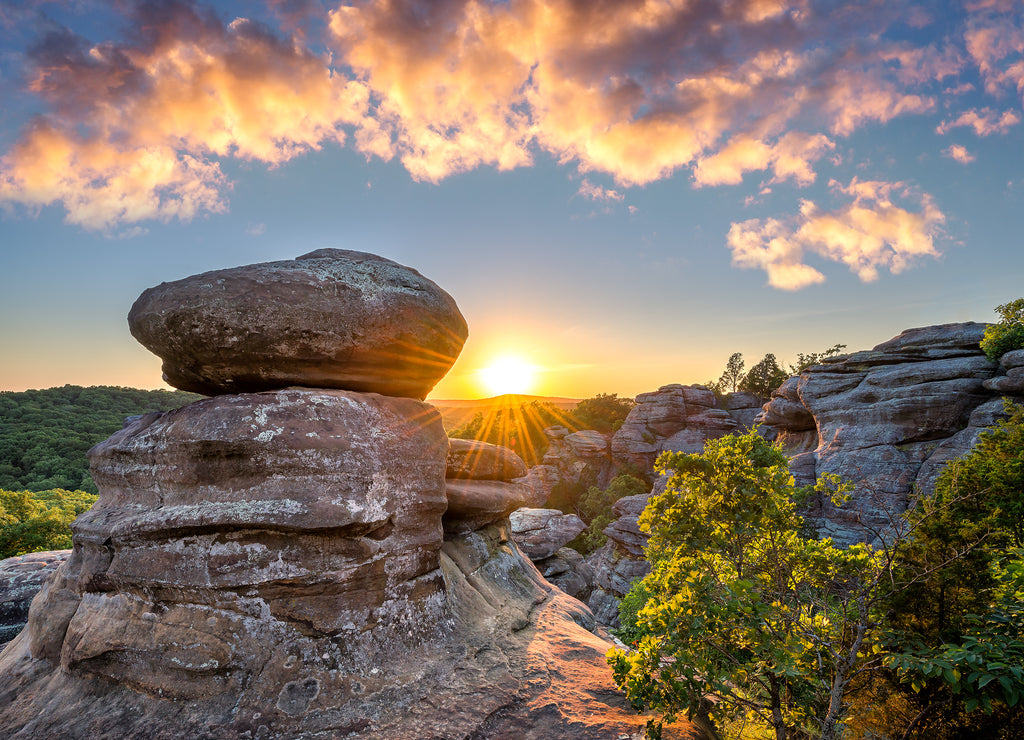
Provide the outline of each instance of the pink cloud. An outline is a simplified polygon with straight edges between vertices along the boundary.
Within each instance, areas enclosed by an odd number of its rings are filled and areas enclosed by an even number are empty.
[[[738,267],[763,269],[768,277],[768,284],[779,289],[796,290],[825,281],[824,274],[806,263],[807,257],[812,256],[845,264],[864,282],[877,280],[879,270],[884,268],[895,274],[907,268],[920,258],[939,256],[934,242],[945,219],[928,194],[915,192],[904,184],[853,179],[847,186],[831,181],[832,192],[849,200],[846,204],[828,211],[809,200],[802,201],[799,215],[786,219],[754,219],[732,224],[726,241],[733,255],[733,264]],[[912,201],[917,210],[909,210],[896,202]]]
[[[621,201],[625,198],[622,193],[593,184],[588,179],[584,179],[578,189],[577,194],[589,199],[597,201]]]
[[[942,122],[936,129],[936,133],[944,134],[957,127],[967,127],[973,128],[977,136],[987,136],[994,133],[1004,133],[1010,128],[1021,121],[1020,115],[1011,110],[1005,110],[1000,114],[989,108],[973,109],[965,111],[956,117]]]
[[[942,151],[944,155],[955,160],[963,164],[968,164],[975,161],[975,157],[963,146],[957,144],[953,144]]]

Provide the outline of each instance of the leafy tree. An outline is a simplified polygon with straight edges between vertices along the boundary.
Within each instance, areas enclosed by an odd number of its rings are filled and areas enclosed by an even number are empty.
[[[167,411],[203,398],[199,395],[177,391],[152,391],[104,386],[88,387],[67,385],[63,387],[19,392],[0,392],[0,488],[14,490],[80,489],[96,494],[95,485],[88,473],[87,450],[121,428],[125,417],[155,411]]]
[[[632,399],[618,398],[616,393],[610,394],[599,394],[594,397],[580,401],[572,413],[580,429],[590,429],[605,433],[617,431],[635,404]]]
[[[651,535],[647,555],[653,570],[626,596],[621,614],[624,637],[636,645],[632,652],[613,651],[608,655],[616,680],[637,710],[656,709],[665,717],[648,722],[649,735],[659,738],[663,721],[673,721],[679,712],[709,711],[714,718],[745,716],[772,731],[779,740],[789,737],[834,737],[847,709],[846,692],[870,642],[872,608],[886,572],[887,556],[861,544],[842,550],[827,540],[804,539],[797,503],[816,491],[840,501],[847,488],[825,475],[815,487],[795,488],[784,453],[754,432],[708,441],[701,455],[666,453],[658,459],[658,471],[671,474],[664,493],[652,497],[639,523]]]
[[[1024,348],[1024,297],[996,307],[996,311],[1000,317],[1000,321],[987,327],[980,345],[981,348],[990,359],[997,361],[1004,354],[1012,350]]]
[[[848,346],[844,344],[837,344],[819,353],[798,353],[797,363],[789,365],[789,371],[790,375],[799,375],[805,369],[813,365],[819,364],[826,358],[837,356]]]
[[[771,393],[785,382],[789,375],[779,364],[774,354],[768,353],[762,360],[752,367],[750,371],[745,375],[739,385],[740,390],[751,392],[763,400],[767,400],[771,395]]]
[[[0,559],[40,551],[71,548],[71,532],[69,526],[77,516],[90,508],[97,499],[95,495],[80,491],[70,491],[58,489],[39,492],[0,490]]]
[[[744,370],[745,364],[742,354],[737,352],[732,354],[729,358],[723,372],[718,381],[705,384],[712,390],[718,394],[724,395],[724,394],[737,391],[741,382],[744,377]]]
[[[589,527],[568,545],[581,553],[586,554],[603,546],[608,539],[602,532],[614,519],[612,509],[613,505],[623,497],[647,493],[650,487],[637,470],[622,470],[610,481],[605,489],[594,486],[589,487],[585,493],[581,495],[575,507],[575,512]]]

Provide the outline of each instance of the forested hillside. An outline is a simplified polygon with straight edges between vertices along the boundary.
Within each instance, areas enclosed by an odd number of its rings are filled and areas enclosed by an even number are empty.
[[[51,489],[83,490],[95,494],[97,490],[88,472],[87,450],[121,428],[124,418],[153,411],[171,410],[200,399],[199,395],[180,391],[146,390],[106,386],[83,387],[66,385],[58,388],[17,392],[0,392],[0,489],[40,491]]]

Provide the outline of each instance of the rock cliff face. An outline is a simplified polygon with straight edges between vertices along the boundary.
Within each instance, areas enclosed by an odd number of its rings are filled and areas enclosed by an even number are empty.
[[[70,556],[71,550],[37,552],[0,561],[0,650],[22,631],[27,621],[30,604],[34,597],[53,573]]]
[[[20,739],[111,737],[301,738],[637,738],[642,724],[613,685],[603,654],[611,645],[591,632],[595,621],[587,608],[548,584],[512,541],[508,513],[530,501],[531,488],[513,482],[525,466],[506,450],[449,445],[437,411],[414,398],[367,392],[361,380],[352,388],[269,388],[260,392],[223,393],[239,375],[194,359],[212,349],[202,346],[188,358],[165,357],[165,368],[183,367],[222,394],[169,413],[140,416],[90,452],[92,474],[101,492],[95,507],[73,524],[74,550],[33,600],[26,627],[0,654],[0,731]],[[273,321],[264,318],[293,295],[285,279],[268,280],[246,305],[249,325],[273,334]],[[354,294],[343,284],[349,269],[327,263],[351,261],[350,254],[318,254],[313,303]],[[196,344],[195,322],[170,320],[161,324],[167,346]],[[267,358],[277,373],[258,376],[311,379],[299,359]],[[352,314],[351,335],[380,318],[366,307],[342,302]],[[185,316],[166,295],[146,315]],[[386,269],[389,285],[419,284],[395,265]],[[319,326],[302,327],[303,311],[291,308],[296,336],[314,336]],[[257,266],[224,282],[246,283],[268,271]],[[224,327],[239,318],[232,313],[219,324],[216,309],[199,324]],[[364,281],[358,284],[364,302],[373,303],[380,294]],[[337,353],[334,378],[346,378],[345,352]],[[390,320],[420,322],[421,314],[400,312]],[[410,396],[423,389],[395,371]],[[200,293],[218,282],[208,275],[199,280]],[[277,348],[280,335],[253,339]]]
[[[943,464],[971,450],[981,430],[1000,417],[1002,399],[1011,383],[999,381],[1000,368],[978,349],[985,324],[965,323],[910,329],[872,349],[832,358],[787,381],[766,406],[762,418],[768,432],[778,436],[793,456],[792,468],[800,482],[811,482],[824,472],[835,473],[858,487],[853,500],[838,508],[825,501],[810,512],[810,518],[822,532],[843,543],[875,539],[886,530],[892,517],[902,515],[914,491],[930,494]],[[1009,373],[1016,358],[1008,357]]]

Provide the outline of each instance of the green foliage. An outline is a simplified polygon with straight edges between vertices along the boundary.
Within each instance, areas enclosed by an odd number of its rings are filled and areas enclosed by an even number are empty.
[[[578,422],[570,415],[548,402],[531,401],[526,403],[515,403],[498,407],[486,414],[479,412],[467,423],[448,433],[451,438],[478,440],[506,447],[520,455],[529,467],[540,463],[547,448],[547,440],[543,429],[555,425],[562,425],[573,431],[580,429]]]
[[[779,364],[774,354],[769,353],[746,374],[739,385],[739,389],[753,393],[762,399],[766,400],[770,397],[772,392],[784,383],[789,375]]]
[[[718,395],[723,395],[728,393],[737,391],[744,376],[744,370],[745,364],[742,354],[737,352],[732,354],[727,361],[726,366],[718,381],[714,381],[704,384],[710,389]]]
[[[40,551],[71,548],[71,533],[69,526],[77,516],[90,508],[97,499],[96,495],[84,492],[57,489],[38,492],[0,490],[0,559]]]
[[[1000,317],[1000,321],[987,327],[980,345],[981,348],[990,359],[997,361],[1004,353],[1017,349],[1024,348],[1024,297],[996,307],[996,311]]]
[[[619,429],[629,412],[635,404],[633,400],[624,398],[618,398],[616,393],[610,394],[599,394],[592,398],[581,400],[572,413],[579,428],[595,430],[604,433],[611,433]]]
[[[903,701],[914,710],[918,729],[934,739],[985,735],[991,725],[987,717],[997,717],[999,723],[1020,723],[1024,718],[1019,699],[1024,688],[1024,557],[1024,526],[1024,407],[1007,403],[1009,418],[982,435],[971,453],[947,465],[937,483],[934,497],[921,503],[916,516],[921,522],[896,574],[898,579],[909,584],[892,598],[886,613],[891,691],[904,693]]]
[[[784,454],[755,433],[708,441],[701,455],[667,453],[658,459],[659,471],[671,474],[664,493],[652,497],[639,522],[651,535],[647,552],[653,570],[628,594],[621,612],[624,637],[635,644],[634,651],[609,653],[615,679],[635,708],[662,711],[664,721],[672,722],[679,713],[697,714],[708,695],[716,697],[708,710],[714,718],[742,718],[774,731],[776,737],[833,735],[845,712],[843,694],[859,655],[868,646],[870,595],[879,583],[885,560],[864,544],[842,550],[825,541],[802,538],[803,521],[796,511],[797,502],[816,492],[841,502],[847,488],[826,475],[815,488],[795,488]],[[656,737],[662,720],[651,720],[648,732]]]
[[[149,412],[170,410],[203,398],[199,395],[177,391],[152,391],[102,386],[85,388],[68,385],[58,388],[20,392],[0,392],[0,488],[14,490],[79,489],[96,494],[96,487],[88,473],[87,450],[121,428],[125,417]]]
[[[608,539],[602,532],[614,519],[612,508],[615,503],[623,497],[647,493],[650,487],[636,470],[623,470],[618,473],[603,490],[596,486],[591,486],[580,496],[574,511],[588,525],[587,529],[568,545],[584,555],[602,547]]]
[[[836,356],[840,354],[848,345],[842,344],[837,344],[819,353],[798,353],[797,362],[789,366],[789,375],[798,375],[804,371],[807,367],[821,363],[824,359]]]

